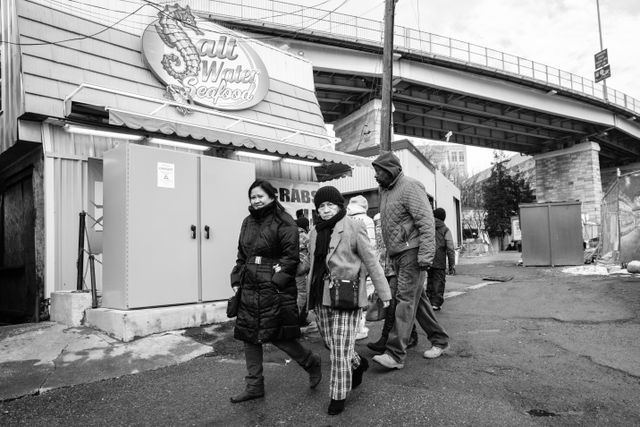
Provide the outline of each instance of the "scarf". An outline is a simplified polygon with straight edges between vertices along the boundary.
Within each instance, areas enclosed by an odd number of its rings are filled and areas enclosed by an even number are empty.
[[[273,202],[269,204],[258,209],[255,209],[254,207],[250,205],[248,209],[251,216],[255,219],[259,221],[260,221],[264,218],[270,214],[275,212],[275,206],[276,206],[275,202]]]
[[[319,218],[315,227],[317,234],[314,256],[314,267],[312,273],[312,280],[311,280],[309,304],[310,309],[322,304],[322,299],[324,284],[324,279],[328,272],[326,262],[326,257],[328,253],[332,232],[336,223],[345,217],[346,213],[345,209],[341,208],[339,212],[333,217],[326,221]]]

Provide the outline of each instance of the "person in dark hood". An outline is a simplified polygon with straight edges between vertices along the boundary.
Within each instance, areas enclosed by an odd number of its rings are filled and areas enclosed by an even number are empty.
[[[436,250],[433,263],[431,267],[428,271],[427,288],[426,292],[434,311],[439,311],[443,305],[446,280],[446,275],[447,261],[448,259],[448,271],[450,275],[455,275],[455,248],[451,232],[445,224],[446,212],[443,208],[436,208],[433,213],[435,219],[436,237]]]
[[[395,321],[387,341],[385,353],[372,357],[374,361],[388,369],[403,369],[412,328],[415,321],[422,327],[432,345],[423,355],[427,358],[439,357],[448,347],[449,336],[436,320],[434,312],[424,290],[425,273],[432,265],[435,252],[435,232],[433,215],[424,186],[415,179],[404,175],[399,159],[392,152],[384,152],[373,163],[375,178],[380,186],[380,209],[382,234],[387,251],[397,278]]]
[[[299,240],[298,227],[277,200],[275,187],[267,181],[257,180],[250,187],[248,193],[250,202],[249,215],[243,221],[240,232],[236,265],[231,272],[231,286],[240,293],[240,302],[233,337],[244,342],[247,371],[245,391],[231,398],[232,404],[264,397],[263,356],[262,344],[270,342],[287,354],[308,372],[310,388],[315,388],[322,378],[320,357],[301,345],[297,339],[300,335],[298,307],[296,302],[297,292],[295,277],[299,259]]]

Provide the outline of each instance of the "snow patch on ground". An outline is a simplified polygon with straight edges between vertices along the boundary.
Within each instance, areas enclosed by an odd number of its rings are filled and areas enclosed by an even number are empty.
[[[563,273],[575,275],[609,275],[608,269],[604,266],[590,264],[588,265],[564,268],[562,271]]]

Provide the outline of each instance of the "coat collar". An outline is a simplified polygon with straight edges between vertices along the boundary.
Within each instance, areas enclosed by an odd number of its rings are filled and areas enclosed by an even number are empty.
[[[389,190],[393,188],[398,182],[402,177],[404,175],[402,171],[400,171],[396,177],[394,179],[389,185],[387,188]]]

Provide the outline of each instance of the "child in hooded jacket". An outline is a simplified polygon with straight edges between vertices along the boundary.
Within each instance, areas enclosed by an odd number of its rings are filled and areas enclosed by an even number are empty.
[[[362,222],[365,226],[369,240],[374,248],[376,247],[376,237],[374,221],[367,215],[368,207],[368,202],[366,198],[360,194],[350,199],[349,203],[347,206],[347,215],[356,220]],[[356,336],[356,340],[361,340],[367,338],[369,330],[365,325],[366,319],[366,315],[363,311],[358,324]]]

